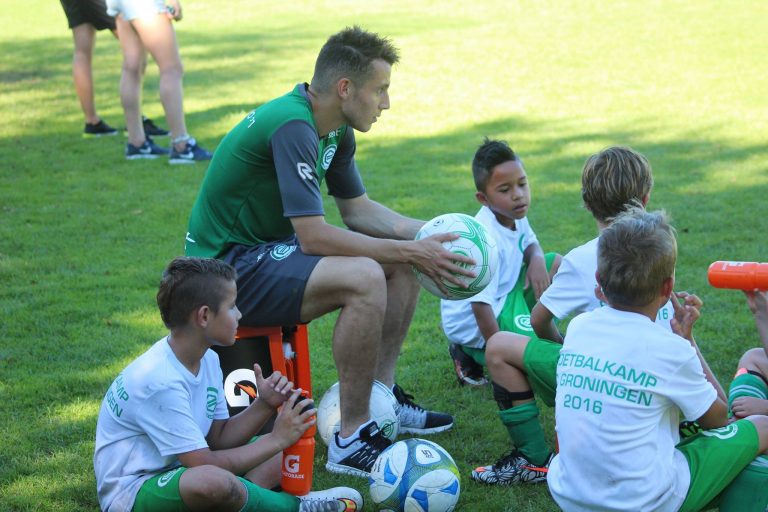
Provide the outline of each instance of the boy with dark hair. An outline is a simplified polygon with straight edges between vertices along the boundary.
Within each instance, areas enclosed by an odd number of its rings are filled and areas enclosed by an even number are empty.
[[[728,424],[726,396],[709,368],[692,335],[692,328],[699,315],[700,299],[690,294],[673,292],[677,247],[673,228],[667,222],[664,213],[648,213],[637,207],[620,216],[602,232],[599,240],[597,278],[600,288],[598,292],[606,306],[580,315],[571,321],[557,365],[556,422],[560,450],[549,466],[548,486],[557,504],[566,511],[620,510],[699,511],[708,506],[758,454],[768,449],[768,416],[753,416]],[[677,314],[672,321],[673,333],[654,322],[659,309],[671,299]],[[706,430],[680,443],[678,426],[681,414]]]
[[[530,310],[547,287],[559,264],[559,255],[552,253],[545,255],[526,217],[531,201],[530,188],[527,175],[520,159],[506,142],[486,138],[476,151],[471,165],[476,191],[475,197],[482,206],[475,218],[487,228],[496,242],[499,250],[499,267],[488,286],[478,294],[468,299],[456,301],[441,300],[442,327],[450,342],[449,350],[453,360],[459,384],[481,385],[487,382],[483,376],[485,344],[487,339],[500,330],[532,335],[530,324]]]
[[[539,410],[534,398],[534,392],[548,407],[554,405],[556,364],[563,339],[554,324],[549,307],[561,318],[573,312],[587,311],[601,306],[602,302],[595,296],[598,237],[571,251],[563,258],[550,286],[543,293],[531,313],[531,323],[536,335],[524,336],[516,333],[501,331],[487,341],[486,358],[501,419],[508,431],[515,449],[500,458],[493,464],[476,468],[472,474],[473,479],[484,483],[502,485],[545,482],[551,453],[538,418]],[[605,229],[622,210],[632,203],[644,206],[649,201],[653,180],[650,165],[645,157],[629,148],[611,147],[591,156],[585,163],[582,175],[582,196],[586,206],[593,214],[600,230]],[[669,320],[673,315],[672,304],[666,304],[659,314],[659,320],[669,329]]]
[[[363,499],[353,488],[336,488],[299,497],[268,490],[280,484],[281,451],[294,444],[315,421],[316,410],[311,402],[300,402],[300,390],[277,371],[265,379],[258,364],[253,365],[259,397],[247,408],[232,418],[228,417],[218,357],[209,347],[233,345],[240,315],[236,303],[235,270],[226,263],[214,259],[176,258],[166,267],[157,296],[161,317],[171,332],[125,368],[110,386],[102,403],[97,423],[94,463],[99,501],[104,511],[214,510],[233,511],[295,512],[359,510]],[[282,404],[271,432],[252,441],[254,436]]]
[[[185,249],[187,255],[221,258],[238,269],[239,306],[247,326],[289,325],[308,322],[334,311],[339,311],[333,331],[333,355],[339,377],[341,421],[340,431],[329,444],[327,470],[366,478],[378,454],[390,444],[369,415],[369,401],[374,378],[390,387],[400,403],[400,432],[424,435],[447,430],[454,424],[452,415],[429,411],[419,405],[395,381],[396,362],[411,323],[420,288],[413,271],[414,266],[444,288],[441,278],[463,287],[462,281],[450,273],[473,275],[459,263],[472,263],[471,259],[444,249],[441,242],[458,237],[447,233],[417,241],[413,240],[425,221],[406,217],[368,198],[355,159],[355,131],[367,132],[390,104],[388,94],[392,67],[400,57],[389,39],[352,26],[330,37],[320,51],[311,83],[300,83],[290,92],[253,110],[223,138],[212,159],[190,217]],[[348,230],[326,223],[321,186],[325,180]]]

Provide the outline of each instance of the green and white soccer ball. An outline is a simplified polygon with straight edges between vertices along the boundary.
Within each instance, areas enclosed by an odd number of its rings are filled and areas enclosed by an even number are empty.
[[[418,232],[415,239],[419,240],[440,233],[456,233],[461,236],[457,240],[443,242],[443,246],[448,250],[454,253],[470,257],[475,261],[476,265],[462,265],[476,273],[474,278],[456,274],[468,287],[464,288],[444,280],[442,282],[448,291],[448,295],[443,294],[433,280],[415,269],[417,279],[426,290],[442,299],[453,300],[459,300],[472,297],[484,289],[490,282],[498,267],[498,247],[496,241],[485,227],[473,217],[459,213],[448,213],[436,217],[426,223]]]
[[[376,421],[378,427],[385,437],[394,442],[398,434],[399,428],[399,417],[400,405],[391,390],[381,382],[374,380],[369,405],[370,419]],[[316,428],[326,446],[332,441],[334,434],[340,430],[341,417],[340,406],[339,383],[337,382],[324,394],[318,406]]]
[[[450,512],[454,510],[460,494],[460,480],[458,468],[450,455],[436,443],[422,439],[413,438],[396,442],[381,453],[372,467],[369,478],[370,495],[378,510],[392,512]]]

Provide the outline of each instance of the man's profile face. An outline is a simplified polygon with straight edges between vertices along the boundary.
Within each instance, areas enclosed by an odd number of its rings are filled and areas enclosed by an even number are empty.
[[[347,120],[348,124],[359,132],[368,132],[383,110],[389,109],[389,97],[388,92],[392,66],[384,60],[378,59],[372,62],[372,71],[370,77],[362,84],[350,83],[351,95],[342,102],[342,111]]]

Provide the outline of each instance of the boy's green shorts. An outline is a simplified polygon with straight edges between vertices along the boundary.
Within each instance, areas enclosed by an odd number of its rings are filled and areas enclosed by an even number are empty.
[[[552,341],[538,338],[534,336],[530,338],[523,355],[523,363],[528,381],[534,393],[538,397],[548,406],[554,407],[556,390],[556,369],[562,344]]]
[[[687,512],[702,510],[726,488],[757,455],[759,447],[759,440],[757,430],[753,423],[748,420],[740,420],[721,428],[704,431],[679,443],[676,448],[682,452],[689,464],[691,479],[689,489],[680,511]]]

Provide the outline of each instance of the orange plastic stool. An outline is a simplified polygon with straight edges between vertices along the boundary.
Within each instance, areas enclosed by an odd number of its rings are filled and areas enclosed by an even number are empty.
[[[270,361],[273,371],[279,371],[295,384],[294,386],[303,390],[303,395],[311,398],[312,392],[307,326],[303,324],[293,326],[239,327],[235,339],[242,340],[264,338],[268,339]],[[284,491],[299,496],[308,494],[312,486],[315,444],[314,437],[316,428],[313,424],[294,445],[284,450],[283,454],[281,486]]]

